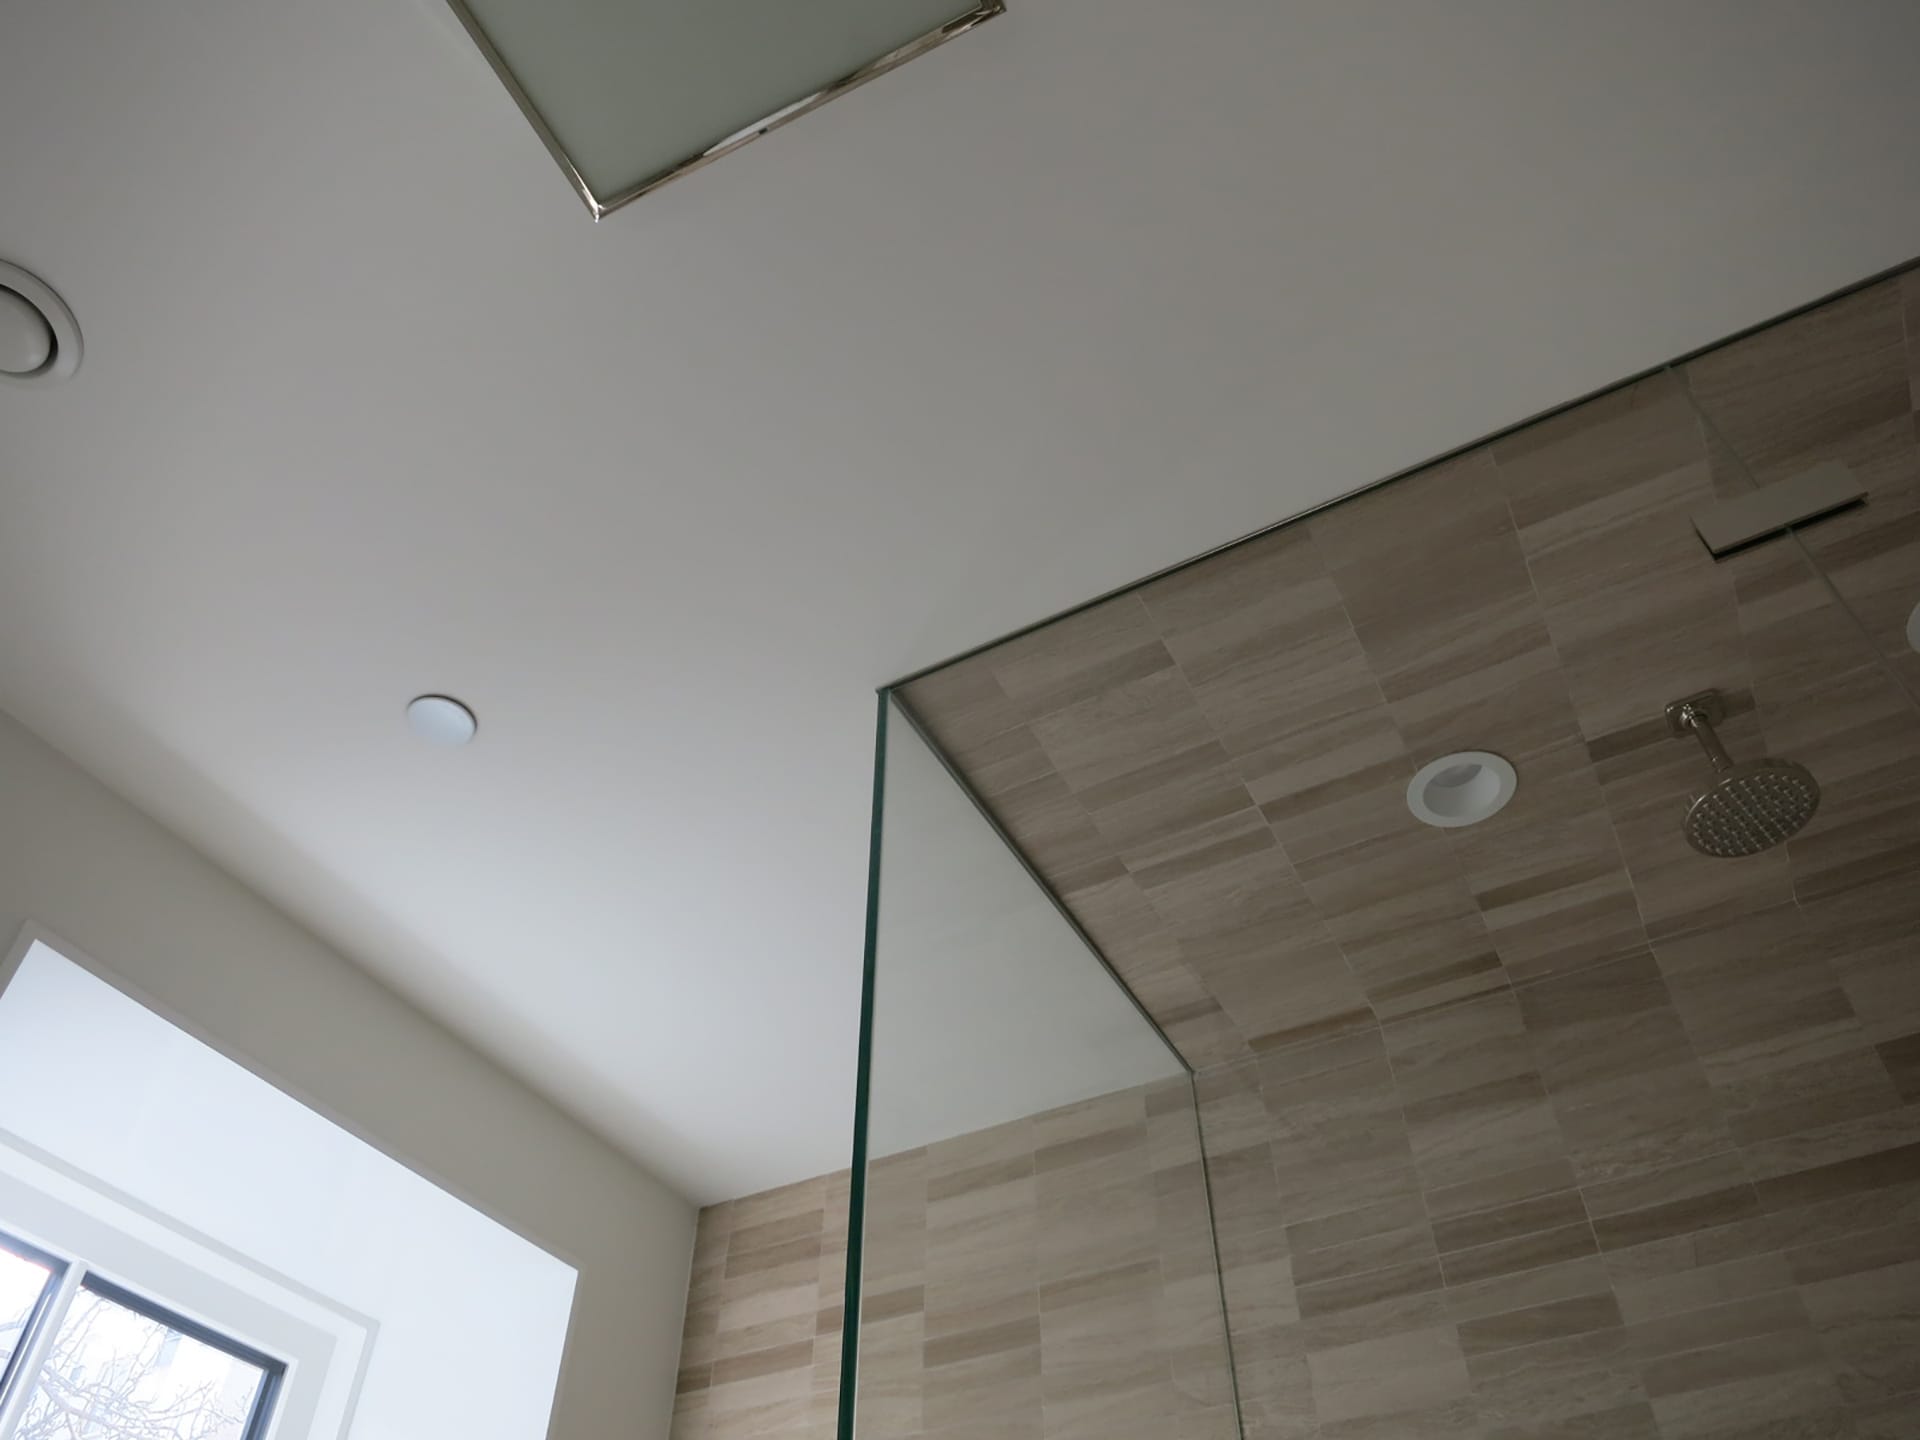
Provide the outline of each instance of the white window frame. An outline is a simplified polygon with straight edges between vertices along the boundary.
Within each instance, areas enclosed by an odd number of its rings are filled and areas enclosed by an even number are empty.
[[[0,1224],[0,1247],[48,1268],[50,1275],[4,1369],[0,1369],[0,1440],[12,1440],[75,1299],[84,1290],[164,1325],[181,1334],[260,1369],[261,1379],[240,1440],[265,1440],[271,1432],[288,1367],[284,1359],[262,1352],[149,1296],[102,1275],[83,1259],[49,1250],[17,1235]]]

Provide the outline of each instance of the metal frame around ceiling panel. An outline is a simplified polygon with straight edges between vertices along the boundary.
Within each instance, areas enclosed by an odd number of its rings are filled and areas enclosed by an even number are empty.
[[[605,196],[597,195],[464,1],[446,0],[452,10],[556,161],[596,222],[612,212],[673,181],[707,165],[864,84],[960,36],[1006,11],[1006,0],[980,0],[973,9],[938,28],[863,65],[817,91],[747,125],[731,135],[624,190]]]

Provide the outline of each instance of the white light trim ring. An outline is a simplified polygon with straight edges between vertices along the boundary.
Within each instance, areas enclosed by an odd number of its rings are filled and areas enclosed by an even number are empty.
[[[471,742],[477,734],[477,720],[473,712],[462,702],[447,696],[430,694],[417,697],[406,707],[408,723],[415,735],[429,743],[442,746],[462,746]]]
[[[1489,752],[1469,751],[1445,755],[1422,767],[1407,786],[1407,803],[1414,816],[1426,824],[1442,828],[1455,828],[1475,824],[1496,814],[1508,804],[1517,789],[1517,773],[1507,760]]]

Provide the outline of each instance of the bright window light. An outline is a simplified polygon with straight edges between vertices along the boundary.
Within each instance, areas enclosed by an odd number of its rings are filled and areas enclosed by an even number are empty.
[[[0,1376],[0,1436],[7,1440],[262,1440],[286,1365],[93,1273],[83,1260],[54,1256],[0,1231],[0,1336],[8,1360]]]
[[[119,988],[107,970],[28,934],[0,964],[0,1357],[10,1369],[0,1407],[0,1440],[533,1440],[546,1433],[573,1300],[574,1268],[206,1045]]]

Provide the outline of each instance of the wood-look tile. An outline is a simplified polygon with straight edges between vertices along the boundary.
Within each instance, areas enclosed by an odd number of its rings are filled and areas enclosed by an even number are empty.
[[[1508,1311],[1459,1324],[1462,1347],[1468,1356],[1537,1344],[1611,1328],[1620,1325],[1619,1306],[1610,1292],[1546,1302],[1523,1310]]]
[[[1624,1319],[1630,1323],[1644,1323],[1675,1314],[1739,1302],[1789,1288],[1795,1280],[1785,1252],[1773,1251],[1710,1265],[1679,1269],[1666,1264],[1649,1274],[1614,1274],[1613,1289]],[[1610,1264],[1624,1257],[1608,1256]]]
[[[1024,712],[1007,697],[993,673],[987,656],[974,656],[935,672],[909,686],[901,697],[941,750],[967,778],[974,791],[988,800],[1051,774],[1051,763],[1024,721]]]
[[[1223,745],[1236,757],[1258,750],[1304,728],[1319,728],[1380,700],[1334,585],[1304,529],[1278,530],[1144,587],[1142,600]]]
[[[1659,942],[1654,948],[1675,1003],[1738,1141],[1745,1143],[1896,1107],[1901,1099],[1861,1027],[1832,967],[1823,959],[1798,906],[1790,904]]]
[[[1907,1101],[1920,1100],[1920,1032],[1881,1042],[1875,1049],[1901,1097]]]
[[[1471,1322],[1511,1314],[1515,1315],[1567,1301],[1610,1295],[1612,1280],[1602,1259],[1590,1255],[1447,1288],[1446,1297],[1448,1313],[1463,1327]]]
[[[1700,1063],[1691,1048],[1658,969],[1651,959],[1621,961],[1530,985],[1518,992],[1522,1012],[1577,1172],[1587,1184],[1663,1168],[1693,1156],[1728,1149],[1732,1144]]]
[[[1275,1177],[1276,1212],[1283,1225],[1404,1197],[1417,1186],[1405,1124],[1389,1066],[1381,1059],[1295,1079],[1269,1078],[1263,1061],[1263,1091],[1276,1132],[1271,1148]]]
[[[1758,1440],[1794,1440],[1799,1437],[1845,1437],[1848,1432],[1844,1405],[1830,1369],[1820,1351],[1803,1335],[1791,1333],[1675,1357],[1660,1370],[1659,1381],[1683,1387],[1656,1394],[1652,1402],[1662,1435],[1681,1440],[1709,1437],[1754,1437]]]
[[[1424,1197],[1426,1208],[1436,1224],[1446,1219],[1485,1210],[1494,1210],[1526,1200],[1575,1187],[1577,1180],[1570,1162],[1562,1158],[1550,1162],[1525,1166],[1515,1170],[1456,1185],[1427,1188]]]
[[[1442,1256],[1442,1267],[1450,1285],[1467,1284],[1497,1276],[1554,1264],[1597,1253],[1593,1229],[1584,1219],[1572,1224],[1518,1235],[1461,1250],[1449,1251]]]
[[[1307,525],[1327,561],[1399,727],[1416,759],[1484,743],[1489,735],[1516,760],[1567,737],[1571,721],[1558,665],[1491,457],[1482,450],[1408,477],[1389,491],[1376,492],[1314,517]]]
[[[1885,1401],[1849,1406],[1848,1413],[1856,1440],[1912,1440],[1916,1408],[1920,1401],[1910,1394]]]
[[[1911,884],[1911,876],[1889,876],[1882,880],[1802,902],[1808,931],[1828,959],[1870,1040],[1882,1042],[1920,1031],[1920,972],[1914,964],[1920,933],[1920,888]]]
[[[1449,1189],[1561,1161],[1565,1152],[1555,1116],[1534,1061],[1531,1044],[1514,994],[1504,990],[1389,1023],[1383,1030],[1422,1182],[1429,1189]]]
[[[1433,1259],[1437,1253],[1434,1234],[1423,1215],[1413,1214],[1405,1223],[1334,1243],[1308,1248],[1300,1243],[1302,1236],[1318,1227],[1315,1221],[1288,1227],[1293,1277],[1298,1285],[1311,1285],[1375,1270]],[[1374,1213],[1404,1211],[1409,1208],[1404,1202],[1392,1202],[1365,1208]]]
[[[1239,759],[1237,767],[1249,795],[1293,860],[1302,864],[1408,828],[1409,816],[1403,795],[1416,767],[1376,688],[1369,679],[1367,694],[1355,696],[1353,711],[1320,725],[1304,726]]]
[[[1412,828],[1297,866],[1302,883],[1334,938],[1339,941],[1376,1014],[1384,1020],[1507,986],[1507,978],[1451,851],[1437,831],[1418,833]]]
[[[1920,1390],[1920,1259],[1862,1269],[1803,1286],[1806,1302],[1825,1347],[1836,1363],[1840,1390],[1851,1404],[1870,1404]]]
[[[1497,953],[1516,984],[1645,952],[1646,937],[1612,819],[1583,742],[1571,737],[1528,761],[1525,782],[1505,809],[1489,820],[1449,835]]]
[[[1584,1193],[1599,1244],[1604,1251],[1620,1250],[1741,1220],[1760,1213],[1760,1203],[1738,1153],[1722,1152],[1615,1182],[1590,1185]]]
[[[1645,1403],[1647,1399],[1620,1327],[1611,1327],[1525,1346],[1482,1351],[1467,1357],[1475,1397],[1488,1430],[1529,1430],[1584,1416],[1613,1414]]]
[[[1443,1274],[1438,1260],[1426,1258],[1347,1275],[1310,1285],[1296,1285],[1296,1305],[1303,1320],[1318,1320],[1329,1315],[1373,1306],[1380,1303],[1440,1290],[1443,1284]]]
[[[1314,1388],[1315,1404],[1322,1426],[1338,1421],[1418,1410],[1466,1397],[1470,1387],[1465,1364],[1453,1326],[1440,1325],[1312,1353],[1308,1358]]]
[[[1746,1161],[1764,1209],[1776,1210],[1893,1186],[1904,1186],[1920,1179],[1920,1107],[1905,1107],[1745,1147]]]
[[[1564,1190],[1522,1200],[1506,1206],[1467,1214],[1434,1222],[1435,1243],[1442,1252],[1473,1249],[1542,1232],[1587,1223],[1588,1214],[1578,1190]]]

